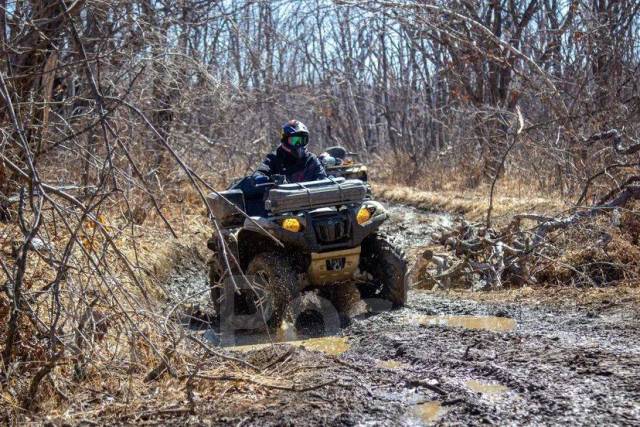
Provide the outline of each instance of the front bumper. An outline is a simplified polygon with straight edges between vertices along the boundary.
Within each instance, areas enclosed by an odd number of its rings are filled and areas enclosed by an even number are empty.
[[[388,218],[388,214],[380,203],[373,201],[367,201],[365,205],[354,206],[347,209],[347,213],[351,227],[350,236],[337,242],[327,243],[319,241],[313,225],[314,218],[308,211],[295,217],[302,223],[303,229],[298,232],[291,232],[281,227],[279,221],[287,216],[282,216],[265,218],[261,217],[252,217],[260,226],[287,246],[297,248],[305,253],[318,253],[358,247],[366,237],[374,233]],[[371,207],[375,209],[371,218],[362,225],[358,224],[355,218],[358,211],[362,206]],[[244,224],[244,229],[264,234],[256,224],[247,219]]]

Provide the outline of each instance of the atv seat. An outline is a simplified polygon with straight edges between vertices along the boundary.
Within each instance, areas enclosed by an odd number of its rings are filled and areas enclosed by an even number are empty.
[[[323,151],[327,153],[331,156],[342,160],[344,160],[347,156],[347,154],[354,154],[352,153],[348,153],[346,149],[340,146],[334,146],[328,148]]]

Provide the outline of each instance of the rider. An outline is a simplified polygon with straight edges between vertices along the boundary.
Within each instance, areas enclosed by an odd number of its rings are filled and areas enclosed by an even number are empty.
[[[293,182],[312,181],[322,179],[327,177],[325,170],[318,158],[312,153],[308,151],[306,147],[309,141],[309,133],[307,127],[301,122],[297,120],[290,120],[282,126],[280,145],[274,152],[267,155],[265,159],[256,170],[253,175],[255,183],[262,183],[268,181],[272,175],[285,175],[289,183]]]

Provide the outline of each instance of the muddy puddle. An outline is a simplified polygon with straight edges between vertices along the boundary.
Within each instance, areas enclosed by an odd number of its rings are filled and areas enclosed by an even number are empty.
[[[444,414],[445,410],[442,406],[442,403],[438,401],[429,401],[416,405],[412,408],[411,415],[419,420],[423,424],[431,424],[435,422]]]
[[[348,337],[329,335],[306,335],[300,332],[292,325],[284,321],[282,325],[278,330],[271,334],[263,333],[252,334],[239,332],[228,338],[216,333],[213,329],[207,330],[204,334],[204,338],[214,345],[225,348],[232,351],[247,352],[264,349],[271,346],[284,345],[290,345],[303,348],[314,351],[319,351],[329,355],[339,355],[349,350]]]
[[[456,327],[473,330],[484,330],[496,332],[508,332],[512,331],[516,328],[517,324],[515,320],[507,317],[490,316],[450,315],[439,315],[435,316],[416,316],[411,320],[421,325],[449,327]]]
[[[476,380],[470,380],[466,382],[466,386],[471,390],[475,392],[480,393],[484,395],[494,396],[498,396],[506,393],[510,391],[510,389],[504,385],[493,383],[484,382]]]
[[[326,337],[318,337],[287,341],[272,342],[267,342],[254,344],[240,345],[225,347],[231,351],[246,352],[260,350],[275,345],[290,345],[312,351],[318,351],[330,355],[336,356],[348,351],[350,347],[346,337],[341,337],[330,336]]]
[[[402,369],[406,369],[410,367],[411,366],[407,364],[396,360],[380,360],[376,362],[376,366],[387,369],[395,369],[393,370]]]

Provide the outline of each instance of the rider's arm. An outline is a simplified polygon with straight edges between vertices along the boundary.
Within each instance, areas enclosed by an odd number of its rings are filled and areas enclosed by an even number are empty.
[[[276,156],[273,154],[268,154],[261,164],[257,167],[253,174],[254,177],[258,176],[262,176],[271,177],[272,174],[275,173],[274,169],[276,160]]]
[[[305,172],[305,180],[307,181],[318,180],[322,179],[327,178],[326,172],[322,164],[319,159],[314,155],[310,160],[307,165],[307,169]]]

